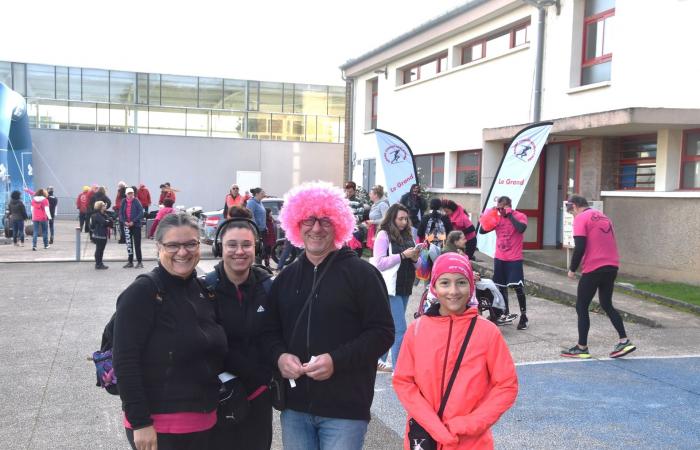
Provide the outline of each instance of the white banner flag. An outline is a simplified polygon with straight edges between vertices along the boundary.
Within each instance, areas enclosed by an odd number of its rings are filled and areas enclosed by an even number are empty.
[[[391,133],[376,128],[375,133],[378,145],[379,157],[381,161],[385,177],[387,196],[390,204],[398,203],[403,194],[409,192],[411,185],[418,183],[416,173],[412,152],[407,144],[399,137]]]
[[[516,209],[526,187],[553,125],[553,122],[541,122],[526,127],[515,136],[502,160],[483,209],[482,213],[495,206],[499,197],[506,196],[512,200],[512,208]],[[493,258],[495,253],[496,239],[495,232],[485,234],[477,234],[477,246],[479,251]]]

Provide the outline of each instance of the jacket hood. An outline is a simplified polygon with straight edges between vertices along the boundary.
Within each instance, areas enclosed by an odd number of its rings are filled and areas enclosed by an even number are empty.
[[[33,197],[34,202],[35,201],[40,202],[46,199],[46,197],[38,195],[37,195]]]

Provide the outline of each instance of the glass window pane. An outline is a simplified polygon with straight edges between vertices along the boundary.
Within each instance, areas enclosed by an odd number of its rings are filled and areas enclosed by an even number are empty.
[[[339,142],[339,135],[340,123],[338,117],[318,116],[317,125],[317,142]]]
[[[80,68],[69,67],[69,100],[82,100],[82,73]]]
[[[70,128],[80,130],[95,131],[96,127],[96,103],[70,102],[69,105]]]
[[[683,167],[682,186],[685,189],[700,189],[700,161],[696,161],[690,162],[683,163]]]
[[[527,27],[521,28],[515,31],[514,46],[517,46],[522,45],[528,42],[529,42],[529,33],[530,25],[525,26]]]
[[[208,136],[209,124],[209,111],[205,110],[199,110],[187,109],[187,129],[186,136]]]
[[[259,82],[255,81],[248,81],[248,110],[253,111],[257,111],[259,108]]]
[[[260,93],[259,97],[260,101],[259,107],[259,111],[268,112],[282,112],[283,94],[283,83],[265,82],[260,82]]]
[[[685,154],[688,156],[700,156],[700,132],[690,132],[686,134]]]
[[[134,126],[137,133],[144,134],[149,134],[149,111],[147,106],[144,107],[139,107],[135,108],[135,124]]]
[[[12,89],[24,96],[26,96],[26,71],[25,64],[19,63],[12,63],[13,77],[13,82]]]
[[[12,88],[12,67],[10,62],[0,61],[0,81],[7,85],[8,87]]]
[[[601,46],[602,50],[602,54],[610,54],[613,52],[614,40],[614,30],[615,16],[607,17],[603,22],[603,34]]]
[[[586,0],[585,15],[590,16],[606,11],[615,7],[615,0]]]
[[[127,107],[124,105],[119,105],[111,104],[109,110],[109,132],[128,132],[127,127]]]
[[[415,156],[415,160],[419,183],[426,186],[431,186],[432,168],[432,157],[429,155],[422,155],[420,156]]]
[[[505,53],[510,47],[510,33],[506,33],[499,36],[492,37],[487,40],[486,47],[486,56],[489,57]]]
[[[340,116],[344,116],[345,112],[345,87],[338,87],[333,86],[329,87],[328,108],[328,115]]]
[[[137,87],[136,104],[148,104],[148,74],[142,73],[137,73]]]
[[[109,129],[110,111],[109,104],[104,104],[96,103],[96,127],[97,131],[108,131]]]
[[[439,59],[439,63],[438,72],[443,72],[447,70],[447,56],[444,56]]]
[[[611,65],[612,61],[608,61],[606,62],[583,68],[582,75],[582,84],[585,85],[605,81],[609,81],[611,78]]]
[[[483,57],[483,43],[479,42],[469,46],[465,47],[463,51],[463,63],[466,63],[480,59]]]
[[[44,128],[57,129],[66,128],[69,120],[68,117],[68,103],[64,101],[56,101],[46,100],[38,104],[37,119],[37,128]]]
[[[305,141],[311,142],[315,142],[317,138],[317,116],[304,116],[306,125],[305,134]]]
[[[241,112],[215,111],[211,111],[212,131],[211,136],[216,137],[224,137],[241,138],[245,137],[244,133],[245,127],[245,113]]]
[[[409,68],[404,71],[404,83],[408,83],[414,81],[418,79],[418,68],[419,67],[416,66]]]
[[[248,113],[248,138],[253,139],[270,139],[270,114],[260,113]]]
[[[245,110],[246,88],[246,82],[243,80],[236,80],[224,79],[224,109],[230,109],[242,111]]]
[[[294,84],[288,83],[284,83],[283,90],[283,112],[294,112]]]
[[[47,98],[51,99],[55,98],[55,66],[29,64],[26,66],[27,74],[27,96],[32,97]]]
[[[420,75],[421,79],[424,79],[433,76],[438,73],[438,60],[435,60],[422,64],[419,69],[420,71]]]
[[[327,91],[326,86],[295,84],[295,113],[326,115],[327,113]]]
[[[277,140],[302,141],[304,140],[304,116],[298,115],[272,114],[272,121],[271,125],[272,139]]]
[[[161,105],[166,106],[186,106],[197,107],[197,78],[192,76],[165,75],[161,75]]]
[[[161,105],[161,81],[160,74],[149,74],[149,90],[148,105]]]
[[[149,133],[152,134],[177,135],[185,135],[186,121],[186,109],[182,108],[167,108],[151,107],[149,111]]]
[[[113,103],[134,104],[136,99],[136,74],[132,72],[110,71],[110,101]]]
[[[479,172],[474,170],[466,170],[464,171],[459,171],[457,175],[457,187],[479,187]]]
[[[108,93],[109,88],[108,83],[109,79],[108,75],[108,71],[96,69],[82,69],[82,80],[83,100],[90,101],[109,102]]]
[[[212,108],[221,109],[223,106],[223,79],[219,78],[207,78],[199,77],[199,107],[204,108]]]
[[[56,99],[68,99],[69,89],[68,82],[68,68],[59,66],[56,69]]]
[[[458,154],[458,166],[461,167],[468,166],[475,167],[479,165],[480,155],[478,152],[467,152]]]

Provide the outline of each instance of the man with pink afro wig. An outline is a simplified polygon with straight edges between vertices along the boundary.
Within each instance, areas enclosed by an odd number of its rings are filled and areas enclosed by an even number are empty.
[[[279,221],[292,245],[304,247],[304,252],[275,278],[268,297],[268,321],[261,339],[264,354],[270,355],[284,380],[282,387],[286,392],[286,408],[281,412],[282,443],[284,449],[303,450],[361,450],[368,425],[376,375],[377,359],[389,349],[394,340],[394,328],[385,283],[379,271],[344,244],[352,235],[355,219],[341,190],[326,182],[313,182],[296,187],[285,195]]]
[[[284,204],[279,216],[280,223],[288,240],[296,247],[305,247],[300,225],[301,221],[310,217],[327,218],[332,223],[335,236],[334,241],[335,248],[339,249],[351,238],[355,223],[355,218],[344,195],[343,191],[329,183],[320,181],[303,184],[290,190],[284,197]]]

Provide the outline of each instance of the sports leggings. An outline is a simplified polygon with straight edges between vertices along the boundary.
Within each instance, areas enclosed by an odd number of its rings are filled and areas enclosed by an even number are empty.
[[[614,284],[617,274],[617,270],[612,271],[602,271],[586,273],[582,275],[578,285],[576,309],[578,317],[578,331],[579,335],[578,344],[582,346],[587,346],[587,338],[590,326],[589,311],[589,307],[597,290],[600,305],[606,313],[619,335],[620,339],[625,338],[626,334],[622,319],[618,312],[614,308],[612,304],[612,297]]]
[[[515,290],[518,301],[521,314],[526,314],[526,297],[524,291],[523,285],[519,284],[511,286]],[[497,286],[502,295],[504,299],[506,305],[505,314],[509,314],[508,286]]]

